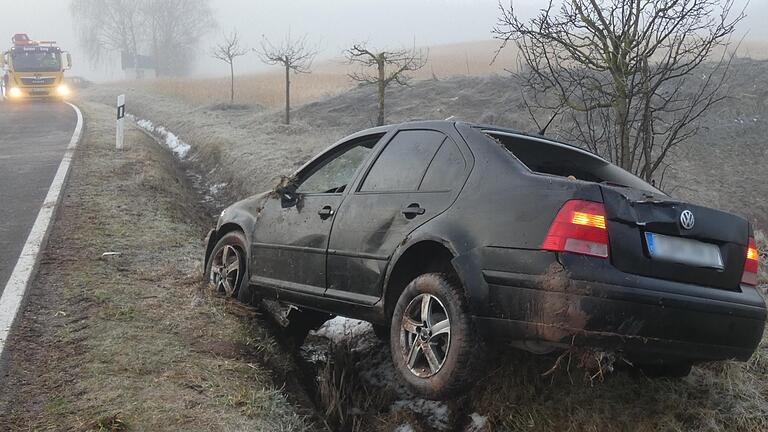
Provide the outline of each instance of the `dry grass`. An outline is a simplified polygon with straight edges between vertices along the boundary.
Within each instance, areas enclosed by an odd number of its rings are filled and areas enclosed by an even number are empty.
[[[223,96],[222,89],[229,86],[229,78],[188,79],[168,78],[147,81],[135,84],[155,93],[178,98],[188,103],[196,105],[205,105],[228,100]],[[240,76],[236,77],[236,103],[272,107],[281,107],[284,103],[284,77],[281,71],[271,71],[259,74]],[[337,93],[352,87],[352,82],[344,74],[324,73],[318,73],[296,75],[292,76],[292,104],[301,105]]]
[[[507,69],[516,69],[517,49],[511,44],[500,52],[496,61],[492,63],[501,42],[495,40],[489,40],[433,46],[429,48],[429,60],[425,67],[411,75],[416,79],[446,78],[457,76],[481,76],[506,73]],[[340,93],[358,85],[346,76],[354,70],[342,57],[318,63],[311,74],[292,75],[292,106],[298,106]],[[177,98],[194,105],[228,102],[226,89],[229,85],[228,77],[199,79],[189,78],[182,79],[170,78],[130,83],[160,94]],[[236,103],[277,108],[284,106],[284,76],[281,68],[274,68],[266,72],[236,76]],[[768,59],[768,43],[744,41],[738,52],[739,56],[757,59]]]
[[[459,75],[478,76],[504,72],[505,68],[513,67],[515,60],[515,49],[510,47],[504,50],[494,64],[490,64],[500,44],[496,41],[477,42],[437,46],[429,48],[429,60],[426,66],[412,75],[416,79],[445,78]],[[355,69],[340,58],[319,62],[311,74],[291,74],[292,105],[299,106],[332,95],[340,93],[353,87],[357,84],[346,76]],[[189,78],[184,79],[168,78],[129,83],[130,85],[141,87],[156,93],[177,98],[194,105],[209,105],[213,103],[228,101],[224,89],[229,87],[229,77],[199,79]],[[236,103],[262,106],[272,108],[278,108],[284,105],[284,74],[279,67],[263,73],[236,76]]]
[[[470,409],[487,416],[493,431],[654,431],[768,431],[768,336],[764,338],[762,345],[748,363],[721,362],[696,366],[689,377],[682,379],[652,379],[644,377],[630,368],[608,374],[601,381],[589,380],[579,368],[559,368],[556,373],[544,376],[552,361],[520,352],[506,353],[488,365],[492,371],[475,389],[467,400]]]
[[[270,430],[301,431],[311,427],[306,416],[312,413],[290,404],[282,385],[293,372],[290,359],[279,347],[272,335],[252,316],[229,313],[232,303],[207,291],[201,281],[200,264],[203,215],[194,196],[180,178],[169,153],[135,129],[127,131],[127,150],[116,155],[110,131],[114,124],[112,109],[101,105],[81,103],[88,125],[54,230],[20,324],[10,341],[9,369],[0,392],[0,430],[148,430]],[[118,251],[121,255],[106,259],[100,258],[104,251]]]
[[[325,362],[318,370],[317,384],[317,393],[320,405],[325,411],[325,420],[330,429],[341,432],[356,432],[369,431],[376,423],[381,424],[382,420],[374,421],[387,412],[396,395],[389,389],[376,388],[368,384],[361,378],[360,373],[366,365],[358,368],[358,362],[365,362],[365,356],[355,350],[350,338],[346,342],[329,344],[327,355]]]

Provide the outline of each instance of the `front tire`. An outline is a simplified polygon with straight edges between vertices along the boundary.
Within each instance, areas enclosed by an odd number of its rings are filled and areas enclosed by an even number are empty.
[[[247,243],[244,234],[238,231],[232,231],[224,235],[216,244],[206,265],[205,273],[205,277],[209,285],[216,291],[231,297],[236,297],[243,284],[248,283]]]
[[[395,306],[390,329],[390,346],[393,362],[401,377],[416,394],[427,399],[440,400],[456,397],[470,388],[477,374],[475,364],[483,355],[483,345],[476,332],[459,284],[442,274],[430,273],[416,277],[404,290]]]

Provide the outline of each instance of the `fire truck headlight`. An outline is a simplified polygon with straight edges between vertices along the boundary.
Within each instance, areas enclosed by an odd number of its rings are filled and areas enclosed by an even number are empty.
[[[57,87],[57,94],[60,96],[67,96],[71,93],[70,89],[67,85],[63,84]]]
[[[22,96],[22,90],[16,87],[12,87],[8,89],[8,93],[9,97],[13,98],[17,98]]]

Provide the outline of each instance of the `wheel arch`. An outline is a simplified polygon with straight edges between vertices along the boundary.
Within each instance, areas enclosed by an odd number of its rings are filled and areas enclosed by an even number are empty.
[[[207,265],[215,246],[222,237],[230,232],[237,231],[241,232],[245,236],[247,241],[250,243],[247,233],[241,225],[235,222],[228,222],[223,224],[216,229],[210,231],[206,242],[205,259],[203,264],[205,269]],[[250,251],[246,249],[246,257],[250,257]]]
[[[457,255],[455,249],[451,247],[449,242],[435,238],[424,238],[407,244],[394,254],[385,277],[383,299],[383,309],[385,321],[389,322],[398,299],[405,288],[413,279],[422,274],[437,272],[447,274],[463,286],[462,279],[453,264],[453,260]]]

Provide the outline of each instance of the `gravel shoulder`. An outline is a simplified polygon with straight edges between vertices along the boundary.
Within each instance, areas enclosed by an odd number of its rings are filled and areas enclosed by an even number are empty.
[[[201,278],[202,236],[210,221],[169,152],[136,128],[127,130],[127,151],[115,152],[113,108],[89,102],[80,104],[85,116],[86,132],[77,152],[63,201],[24,312],[8,343],[8,358],[0,380],[0,429],[13,431],[44,430],[199,430],[203,431],[254,430],[295,431],[313,429],[313,406],[293,377],[295,365],[258,315],[205,290]]]

